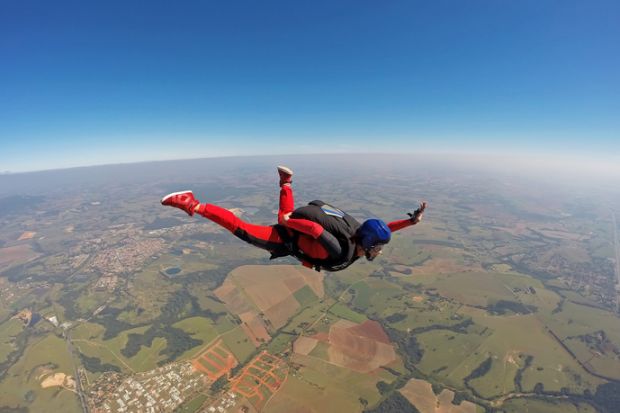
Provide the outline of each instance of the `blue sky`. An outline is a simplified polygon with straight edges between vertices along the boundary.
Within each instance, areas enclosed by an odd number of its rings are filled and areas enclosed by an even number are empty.
[[[616,1],[496,1],[357,1],[296,2],[288,1],[113,2],[9,1],[0,2],[0,171],[24,171],[121,162],[234,155],[339,152],[486,152],[583,156],[620,161],[620,3]]]

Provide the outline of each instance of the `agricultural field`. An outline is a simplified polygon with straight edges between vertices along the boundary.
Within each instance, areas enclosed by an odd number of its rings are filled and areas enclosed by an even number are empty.
[[[582,393],[586,390],[593,391],[602,381],[586,372],[562,347],[549,333],[544,325],[533,315],[511,315],[508,324],[506,316],[489,316],[485,311],[472,308],[463,308],[460,313],[471,318],[475,324],[488,328],[491,332],[475,350],[472,354],[446,373],[450,381],[455,384],[462,382],[474,369],[490,357],[492,361],[490,371],[481,377],[470,380],[471,387],[484,397],[492,398],[513,391],[512,387],[517,370],[522,367],[520,355],[533,357],[531,365],[522,372],[521,385],[524,391],[532,391],[537,382],[547,383],[546,390],[559,391],[565,387],[576,393]],[[518,334],[517,331],[528,331],[528,334]]]
[[[610,313],[601,309],[577,304],[568,300],[563,303],[561,311],[546,315],[545,322],[582,363],[590,365],[593,370],[605,376],[620,380],[620,324],[617,317]]]
[[[103,340],[102,336],[103,332],[103,328],[99,325],[87,323],[79,326],[73,331],[73,342],[81,353],[89,357],[94,357],[99,358],[102,362],[111,364],[116,366],[122,370],[133,372],[141,372],[150,370],[157,367],[159,362],[165,358],[160,354],[167,344],[165,339],[158,337],[155,338],[150,346],[141,346],[139,350],[135,355],[128,357],[124,355],[124,350],[131,334],[142,335],[149,327],[140,327],[124,331],[114,338],[107,340]]]
[[[29,345],[22,357],[10,368],[0,387],[0,398],[2,405],[11,408],[26,407],[34,411],[47,411],[82,412],[74,387],[64,378],[74,375],[74,363],[68,350],[66,342],[52,334],[48,334],[41,338],[37,338],[35,342]]]
[[[86,374],[81,382],[88,392],[95,381],[109,380],[111,395],[116,381],[157,374],[159,367],[193,362],[210,387],[203,396],[189,395],[181,409],[198,412],[200,405],[238,410],[244,402],[249,412],[376,412],[393,400],[410,402],[420,411],[469,413],[472,404],[509,413],[538,412],[612,413],[620,374],[620,321],[616,312],[614,231],[610,209],[616,200],[594,198],[523,183],[504,177],[421,168],[414,171],[411,163],[387,166],[373,175],[360,176],[358,167],[316,168],[316,158],[301,168],[295,183],[297,206],[318,197],[345,209],[361,221],[374,215],[388,221],[405,218],[420,197],[430,203],[422,225],[396,232],[380,257],[371,262],[362,258],[344,271],[321,273],[299,266],[291,256],[270,261],[268,252],[251,246],[202,216],[190,217],[158,204],[162,194],[191,187],[199,198],[213,202],[254,223],[270,225],[276,221],[277,195],[274,171],[246,159],[212,167],[196,160],[193,179],[167,171],[163,177],[152,171],[140,185],[115,180],[92,188],[55,193],[23,213],[20,209],[0,217],[0,378],[0,407],[27,407],[32,411],[78,411],[79,403],[71,386],[76,367]],[[238,404],[229,403],[233,380],[247,367],[254,367],[264,383],[253,383],[249,375],[244,378],[247,397],[237,395]],[[282,361],[277,389],[268,374],[269,363],[250,363],[265,351]],[[29,328],[10,318],[22,310],[47,317]],[[77,355],[72,361],[64,335],[69,339]],[[332,180],[336,168],[343,182]]]
[[[191,317],[173,324],[173,327],[181,329],[187,333],[193,338],[200,340],[205,344],[209,343],[215,339],[219,335],[213,324],[212,320],[202,317]],[[194,357],[198,350],[194,349],[190,349],[178,358],[181,360]]]
[[[506,401],[502,406],[502,409],[507,413],[537,412],[554,413],[596,413],[596,410],[588,404],[584,403],[576,403],[559,400],[549,401],[530,399],[517,398]]]
[[[398,391],[414,406],[422,413],[483,413],[484,409],[468,401],[464,401],[459,404],[453,403],[455,393],[445,388],[440,394],[436,395],[433,391],[431,383],[422,380],[412,379]]]
[[[149,322],[160,316],[162,308],[166,305],[174,293],[179,290],[179,286],[174,284],[165,277],[160,274],[157,264],[153,264],[134,275],[130,280],[127,287],[132,297],[131,304],[128,308],[119,314],[118,319],[133,325]],[[153,295],[153,291],[157,291],[157,294]]]
[[[218,298],[224,302],[232,313],[239,315],[244,314],[247,319],[259,316],[266,321],[267,329],[273,332],[286,325],[289,319],[303,307],[311,304],[324,296],[324,291],[321,274],[308,269],[291,266],[243,266],[233,270],[226,279],[221,287],[214,292]]]
[[[350,301],[352,308],[361,313],[368,314],[383,314],[387,312],[399,310],[403,308],[403,300],[407,295],[400,286],[382,279],[372,277],[356,283],[351,286],[348,291],[352,296]]]
[[[265,405],[280,388],[287,378],[289,372],[286,363],[282,359],[263,351],[248,363],[236,377],[232,381],[232,392],[239,394],[249,401],[257,411],[261,411]]]
[[[35,258],[39,255],[32,249],[31,245],[24,243],[18,245],[2,248],[0,248],[0,271],[8,268],[11,266],[26,262]]]
[[[367,320],[367,317],[363,314],[356,312],[352,310],[346,306],[340,303],[336,303],[329,308],[329,313],[334,316],[357,323],[362,323]]]
[[[320,413],[325,412],[361,412],[365,405],[372,404],[379,400],[380,395],[376,387],[378,380],[377,376],[359,373],[353,371],[310,356],[296,355],[292,357],[293,369],[282,387],[264,408],[263,412],[282,413],[296,411],[304,411]],[[350,389],[356,389],[353,394]]]
[[[235,357],[238,360],[242,363],[246,362],[254,352],[256,348],[250,338],[245,333],[243,329],[240,326],[220,336],[226,346],[232,353]]]
[[[207,348],[202,350],[192,361],[192,365],[194,369],[203,373],[213,382],[217,380],[221,377],[228,374],[230,370],[238,365],[238,361],[234,356],[223,344],[222,340],[218,340],[217,342]]]
[[[12,353],[15,349],[15,337],[23,331],[24,327],[22,322],[18,320],[14,319],[10,319],[0,324],[0,363],[5,362],[10,353]]]

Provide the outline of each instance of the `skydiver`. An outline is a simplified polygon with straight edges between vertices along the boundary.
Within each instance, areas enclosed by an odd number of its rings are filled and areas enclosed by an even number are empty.
[[[191,216],[197,213],[225,228],[239,238],[255,246],[269,251],[272,259],[291,255],[297,258],[306,267],[333,272],[345,269],[362,256],[372,262],[382,251],[382,247],[390,241],[391,233],[420,222],[427,205],[424,201],[414,212],[408,213],[409,218],[386,223],[378,219],[368,219],[361,224],[351,216],[337,208],[318,200],[310,202],[307,206],[294,209],[294,198],[292,188],[293,170],[284,166],[278,166],[280,192],[279,199],[278,224],[269,226],[254,225],[240,219],[230,211],[212,204],[200,203],[194,196],[191,190],[172,193],[162,198],[161,204],[181,209]]]

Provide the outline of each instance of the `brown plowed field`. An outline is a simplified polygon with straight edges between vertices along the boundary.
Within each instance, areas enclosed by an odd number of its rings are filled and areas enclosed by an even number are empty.
[[[258,315],[255,311],[249,311],[238,315],[243,322],[242,327],[247,336],[251,338],[256,348],[263,342],[268,342],[271,338],[262,319]]]
[[[221,287],[215,291],[216,296],[225,302],[230,311],[241,316],[241,314],[263,312],[264,320],[268,320],[271,328],[275,330],[281,327],[299,310],[300,306],[293,294],[307,284],[319,297],[324,297],[323,282],[323,275],[314,271],[290,265],[248,265],[236,268],[231,272]],[[252,318],[248,315],[246,321],[247,327],[252,333],[255,343],[263,339],[268,340],[269,336],[261,319]]]
[[[11,264],[15,262],[24,262],[38,256],[38,254],[34,252],[28,244],[19,245],[3,248],[0,249],[0,266],[7,265]]]
[[[409,400],[421,413],[476,413],[476,405],[468,401],[464,401],[459,405],[452,404],[455,395],[452,391],[445,389],[437,396],[433,392],[431,383],[421,380],[415,379],[411,379],[403,388],[399,390],[403,396]]]
[[[396,359],[396,354],[380,324],[372,321],[367,321],[361,324],[356,324],[345,320],[341,320],[330,327],[329,340],[328,356],[331,363],[345,367],[359,372],[366,373],[388,364]]]
[[[250,330],[255,338],[260,342],[265,342],[269,341],[271,337],[270,337],[262,320],[258,315],[254,315],[256,316],[248,322],[247,321],[247,325]]]
[[[28,231],[25,232],[24,231],[18,239],[19,241],[32,239],[36,234],[36,232]]]
[[[368,320],[360,324],[350,328],[351,332],[360,336],[369,338],[379,342],[389,344],[390,342],[389,338],[379,323],[371,320]]]
[[[306,285],[305,280],[301,277],[294,277],[296,278],[292,278],[284,279],[283,281],[286,287],[288,288],[291,293],[296,291],[300,289],[305,285]]]
[[[292,295],[290,295],[281,301],[264,312],[265,316],[270,320],[272,325],[274,329],[278,329],[286,324],[287,320],[298,310],[300,306],[299,304]]]
[[[324,297],[325,292],[324,291],[323,274],[314,270],[303,267],[297,267],[296,269],[299,274],[303,277],[305,281],[310,287],[316,295],[320,298]]]
[[[238,314],[254,310],[253,306],[248,302],[248,298],[237,287],[230,279],[226,279],[222,286],[214,291],[214,294],[227,305],[231,312]]]
[[[319,341],[324,342],[329,342],[329,336],[328,334],[323,332],[320,332],[315,334],[311,337]]]
[[[306,337],[302,336],[295,341],[293,345],[293,351],[298,354],[307,355],[317,346],[318,340],[310,337]]]

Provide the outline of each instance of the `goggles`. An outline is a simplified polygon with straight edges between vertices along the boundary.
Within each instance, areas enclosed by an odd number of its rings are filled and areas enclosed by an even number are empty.
[[[367,260],[371,261],[382,252],[382,247],[386,244],[377,244],[365,250],[365,255],[367,259]]]

